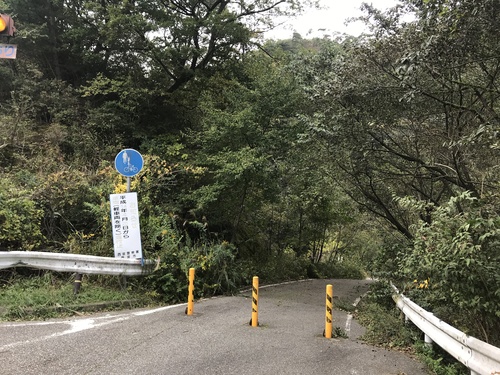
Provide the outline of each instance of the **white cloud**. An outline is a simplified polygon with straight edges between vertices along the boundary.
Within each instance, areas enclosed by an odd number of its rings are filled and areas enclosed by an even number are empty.
[[[361,22],[357,22],[345,25],[346,18],[357,17],[362,15],[360,7],[363,2],[370,3],[375,7],[381,10],[385,10],[398,4],[399,0],[320,0],[320,5],[325,9],[319,10],[311,9],[301,16],[293,19],[287,19],[284,24],[271,31],[266,33],[266,38],[281,39],[287,39],[292,37],[293,32],[298,32],[303,38],[320,37],[327,35],[331,35],[337,32],[350,34],[357,36],[364,30],[364,26]]]

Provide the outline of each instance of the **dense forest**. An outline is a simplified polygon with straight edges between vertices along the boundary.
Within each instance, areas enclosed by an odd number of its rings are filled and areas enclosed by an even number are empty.
[[[394,280],[421,303],[459,328],[489,342],[500,343],[500,56],[500,3],[496,0],[402,0],[400,5],[383,13],[365,3],[363,19],[370,31],[358,37],[339,35],[305,40],[299,33],[286,40],[264,40],[263,31],[273,26],[274,17],[296,14],[314,1],[138,0],[0,0],[0,11],[13,17],[18,33],[4,42],[17,44],[17,60],[0,59],[0,250],[50,251],[113,256],[108,194],[126,191],[126,181],[114,168],[114,157],[122,148],[134,148],[143,154],[146,166],[132,181],[132,191],[138,192],[144,257],[160,260],[159,269],[143,280],[164,300],[174,300],[185,283],[187,268],[195,267],[206,294],[224,292],[249,282],[254,274],[279,278],[351,276],[361,269],[373,276]]]

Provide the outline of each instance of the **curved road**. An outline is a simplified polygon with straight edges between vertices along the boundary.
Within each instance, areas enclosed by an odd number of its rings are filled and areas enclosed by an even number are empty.
[[[348,339],[325,339],[322,335],[324,327],[325,289],[327,284],[334,284],[334,297],[351,303],[368,290],[369,280],[308,280],[267,287],[263,286],[259,289],[259,327],[253,328],[248,325],[251,315],[251,292],[243,292],[238,296],[214,298],[195,302],[193,316],[185,316],[185,304],[152,309],[142,309],[103,314],[98,314],[67,320],[54,320],[42,322],[0,323],[0,374],[107,374],[160,374],[177,375],[190,374],[239,375],[278,374],[289,375],[330,374],[347,375],[351,374],[376,375],[426,375],[423,365],[402,353],[388,351],[357,342],[363,329],[345,313],[338,310],[334,310],[334,325],[346,330],[350,334]]]

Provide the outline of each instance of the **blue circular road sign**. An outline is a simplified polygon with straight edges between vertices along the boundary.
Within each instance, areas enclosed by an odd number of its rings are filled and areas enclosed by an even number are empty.
[[[115,167],[117,171],[121,174],[126,177],[132,177],[139,173],[143,167],[144,163],[142,155],[137,151],[133,149],[125,149],[116,155],[115,160]]]

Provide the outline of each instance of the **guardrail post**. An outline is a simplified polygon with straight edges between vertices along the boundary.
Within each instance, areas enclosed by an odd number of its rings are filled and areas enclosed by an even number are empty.
[[[428,335],[424,333],[424,341],[425,345],[430,346],[432,346],[433,342],[433,341]]]
[[[78,294],[81,286],[82,280],[83,275],[81,273],[77,273],[75,276],[73,291],[73,294],[76,295]]]
[[[401,311],[400,312],[400,318],[403,322],[404,320],[404,323],[408,323],[410,321],[407,315],[403,313],[405,312]]]
[[[327,338],[332,338],[333,324],[332,314],[333,308],[333,285],[329,284],[326,287],[326,309],[325,324],[324,337]]]
[[[259,324],[258,319],[258,300],[259,280],[258,276],[254,276],[253,278],[252,291],[252,309],[251,326],[256,328]]]
[[[195,269],[190,267],[189,271],[189,275],[188,294],[188,305],[186,310],[186,314],[189,315],[189,316],[193,314],[194,300],[194,289]]]

